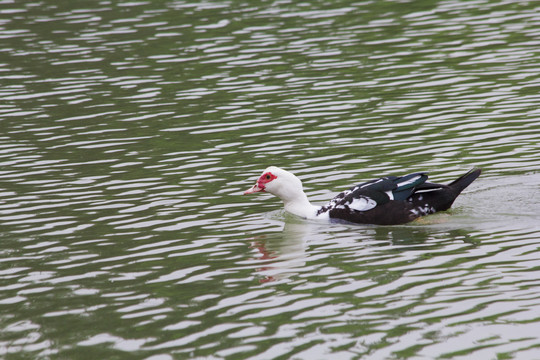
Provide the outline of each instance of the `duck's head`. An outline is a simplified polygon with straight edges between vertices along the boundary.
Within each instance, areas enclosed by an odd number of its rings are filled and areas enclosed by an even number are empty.
[[[304,193],[301,181],[293,174],[280,168],[274,166],[270,166],[264,170],[254,186],[250,189],[244,192],[244,195],[259,192],[267,192],[279,197],[284,201],[291,200]]]

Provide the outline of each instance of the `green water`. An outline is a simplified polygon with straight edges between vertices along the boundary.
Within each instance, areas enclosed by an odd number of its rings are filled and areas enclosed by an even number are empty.
[[[540,90],[540,7],[536,1],[485,1],[236,2],[132,1],[0,2],[0,295],[0,358],[16,359],[532,359],[540,357]],[[320,205],[351,185],[383,175],[428,171],[433,181],[448,182],[476,165],[484,172],[457,200],[452,210],[405,226],[338,225],[305,221],[284,213],[278,200],[268,195],[242,196],[266,166],[275,164],[297,173],[312,201]]]

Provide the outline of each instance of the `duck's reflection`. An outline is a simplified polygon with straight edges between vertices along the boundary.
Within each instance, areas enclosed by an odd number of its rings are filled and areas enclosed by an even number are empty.
[[[444,223],[443,218],[434,216],[422,223],[406,226],[366,226],[304,222],[285,222],[282,231],[256,237],[249,243],[255,254],[254,259],[258,265],[255,270],[260,277],[259,282],[264,283],[287,279],[303,273],[313,272],[317,270],[317,262],[312,259],[311,264],[308,260],[313,251],[308,251],[308,241],[318,249],[317,254],[325,256],[326,250],[321,253],[320,244],[334,244],[341,249],[346,248],[358,254],[358,263],[362,263],[362,258],[366,257],[372,260],[373,251],[377,251],[381,257],[397,253],[405,253],[409,251],[429,251],[439,250],[448,245],[448,241],[452,242],[458,240],[475,246],[477,242],[468,229],[454,228],[448,223]],[[332,259],[328,257],[327,261],[331,263]]]
[[[259,281],[262,283],[284,279],[297,274],[306,270],[306,251],[308,234],[310,234],[311,224],[301,223],[285,223],[283,231],[275,236],[262,236],[255,239],[250,243],[250,248],[255,249],[257,253],[256,259],[263,265],[255,270],[262,276]]]

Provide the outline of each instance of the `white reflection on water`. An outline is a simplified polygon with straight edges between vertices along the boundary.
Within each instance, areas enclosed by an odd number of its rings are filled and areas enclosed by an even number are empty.
[[[282,241],[276,241],[276,239],[266,242],[263,235],[254,238],[249,246],[256,251],[255,256],[256,264],[260,266],[257,269],[258,275],[263,277],[258,281],[262,282],[275,281],[293,275],[298,275],[299,272],[310,271],[306,266],[306,250],[309,233],[309,224],[304,224],[286,223],[282,232]],[[254,262],[247,262],[249,264]]]

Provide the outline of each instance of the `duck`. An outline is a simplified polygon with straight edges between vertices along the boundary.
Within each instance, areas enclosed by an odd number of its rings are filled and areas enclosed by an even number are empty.
[[[302,181],[291,172],[275,166],[270,166],[263,171],[253,187],[244,192],[244,195],[259,193],[269,193],[281,199],[287,212],[306,219],[329,220],[335,222],[382,225],[395,225],[404,224],[433,213],[448,210],[461,192],[480,176],[482,169],[474,168],[448,184],[441,184],[428,182],[428,174],[424,171],[401,176],[385,176],[356,185],[338,194],[326,204],[319,206],[311,204],[303,189]]]

